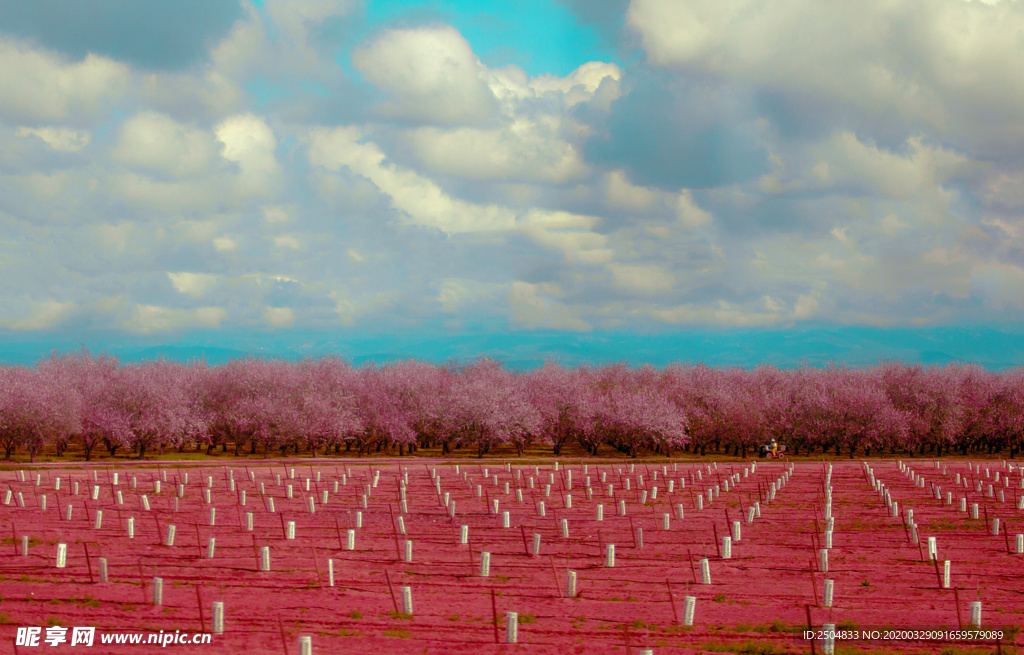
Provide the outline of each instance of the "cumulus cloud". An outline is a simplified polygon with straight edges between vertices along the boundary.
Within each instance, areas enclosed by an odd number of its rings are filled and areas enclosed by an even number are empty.
[[[388,94],[389,100],[378,108],[383,115],[441,124],[482,122],[493,116],[497,109],[497,102],[484,78],[486,69],[473,52],[471,46],[459,32],[450,26],[431,26],[416,28],[390,30],[353,52],[352,59],[355,66],[365,77]]]
[[[520,119],[503,128],[490,130],[470,128],[446,130],[430,127],[412,131],[406,137],[419,160],[430,170],[470,179],[499,180],[543,180],[561,182],[581,176],[587,170],[576,149],[570,144],[560,139],[556,124]]]
[[[0,36],[0,68],[4,73],[0,78],[0,117],[28,123],[52,122],[72,119],[76,122],[94,119],[105,104],[117,99],[127,91],[129,76],[128,67],[111,59],[92,54],[77,62],[72,63],[52,52],[36,50],[15,41]]]
[[[578,311],[560,301],[561,290],[555,284],[533,284],[516,280],[512,285],[508,298],[511,320],[527,328],[546,328],[577,331],[589,331],[592,325],[579,317]]]
[[[242,14],[243,3],[220,0],[177,0],[172,3],[134,3],[117,0],[94,0],[86,4],[73,0],[49,0],[34,11],[14,3],[0,3],[0,31],[36,41],[47,47],[79,59],[95,53],[147,69],[166,70],[184,68],[198,63],[207,57],[209,45],[223,35]]]
[[[785,0],[768,7],[761,0],[568,2],[589,20],[620,20],[601,32],[645,53],[623,64],[585,60],[564,76],[483,64],[483,46],[444,24],[401,15],[360,43],[365,16],[348,0],[267,1],[241,4],[231,21],[206,30],[202,48],[190,41],[158,67],[127,51],[80,50],[15,30],[0,39],[0,289],[0,327],[28,332],[93,327],[156,335],[193,330],[419,329],[426,325],[502,325],[511,330],[671,329],[682,326],[791,326],[805,321],[881,325],[1020,319],[1024,273],[1024,168],[1019,161],[1024,83],[1013,67],[1020,54],[1021,3],[875,1],[848,6]],[[348,60],[360,74],[349,80]]]
[[[286,307],[267,307],[264,312],[264,317],[267,324],[276,327],[285,327],[293,325],[295,321],[295,314],[292,308]]]
[[[122,327],[130,331],[144,334],[168,332],[198,327],[211,328],[217,328],[227,317],[227,311],[219,307],[203,307],[189,310],[150,305],[136,305],[129,319],[122,323]]]
[[[238,164],[241,172],[240,180],[249,192],[258,193],[268,184],[272,183],[280,171],[275,155],[277,143],[272,130],[262,118],[252,114],[241,114],[228,117],[215,128],[216,139],[222,143],[221,153],[224,159]]]
[[[216,152],[214,139],[209,133],[180,124],[169,117],[155,112],[144,112],[131,117],[122,124],[118,141],[110,153],[113,159],[130,166],[157,172],[176,178],[186,177],[208,172]]]
[[[41,140],[54,150],[69,152],[77,152],[90,144],[91,137],[88,131],[65,128],[46,127],[35,129],[27,127],[18,127],[17,136],[26,137],[33,136]]]
[[[50,329],[58,325],[70,315],[76,305],[71,302],[60,302],[52,300],[33,302],[26,307],[28,313],[20,318],[6,318],[0,319],[0,326],[13,330],[26,332],[30,331]]]
[[[414,223],[435,227],[447,232],[506,230],[515,227],[515,213],[507,208],[493,204],[479,205],[454,198],[433,181],[415,171],[389,163],[383,150],[374,142],[362,142],[363,132],[357,128],[318,128],[310,131],[310,164],[335,171],[344,166],[353,172],[369,179],[384,193],[390,197],[393,207],[402,212]]]
[[[180,292],[198,298],[204,296],[211,288],[217,284],[220,276],[204,273],[180,272],[169,272],[167,275],[175,289]]]
[[[984,142],[993,148],[1000,133],[1019,139],[1023,134],[1017,118],[1024,107],[1024,84],[1013,65],[1024,53],[1024,45],[1017,36],[1024,25],[1024,14],[1019,3],[942,0],[934,2],[872,0],[854,5],[822,3],[811,0],[786,0],[769,4],[759,0],[700,0],[682,3],[669,0],[633,0],[627,15],[627,25],[639,38],[648,57],[654,65],[687,69],[821,99],[873,116],[894,115],[911,123],[920,122],[956,138],[962,143]]]
[[[675,280],[671,272],[662,267],[651,265],[629,265],[613,263],[608,267],[611,272],[615,285],[623,289],[649,295],[672,290]]]

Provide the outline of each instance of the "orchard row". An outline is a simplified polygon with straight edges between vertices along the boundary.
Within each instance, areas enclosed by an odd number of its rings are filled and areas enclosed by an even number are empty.
[[[643,450],[665,455],[681,449],[705,455],[708,448],[745,457],[773,438],[786,445],[790,454],[819,450],[838,454],[961,451],[1009,449],[1013,457],[1024,439],[1024,371],[993,373],[969,365],[926,369],[894,363],[870,369],[712,369],[705,366],[566,368],[553,364],[525,373],[508,372],[492,359],[445,367],[412,361],[356,368],[337,358],[291,362],[248,359],[214,367],[161,361],[121,366],[116,359],[83,353],[43,359],[36,367],[0,367],[0,442],[8,459],[21,448],[34,459],[39,453],[80,450],[88,460],[97,448],[143,455],[154,450],[228,447],[252,453],[353,451],[365,453],[397,450],[399,455],[425,448],[439,448],[443,456],[458,448],[472,448],[481,456],[493,450],[550,447],[556,456],[572,445],[595,455],[608,446],[634,457]]]

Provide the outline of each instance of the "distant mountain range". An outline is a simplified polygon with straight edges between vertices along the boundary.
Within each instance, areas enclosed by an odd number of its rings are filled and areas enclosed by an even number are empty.
[[[461,335],[372,335],[302,334],[248,335],[197,334],[164,343],[100,340],[73,342],[67,336],[51,341],[16,341],[14,333],[0,334],[0,361],[7,365],[33,365],[55,349],[61,352],[77,351],[83,345],[95,354],[106,353],[128,362],[165,358],[178,361],[203,360],[212,365],[250,356],[296,360],[304,357],[339,356],[358,366],[414,358],[436,363],[466,361],[485,356],[503,361],[510,370],[532,369],[552,360],[571,366],[623,362],[633,365],[650,364],[660,367],[673,363],[703,363],[710,366],[751,368],[765,363],[783,368],[834,364],[856,367],[870,366],[888,360],[939,366],[952,362],[976,363],[994,371],[1024,365],[1024,332],[1004,329],[956,327],[923,329],[885,329],[853,327],[820,326],[802,330],[756,330],[696,331],[640,335],[622,333],[496,332]]]

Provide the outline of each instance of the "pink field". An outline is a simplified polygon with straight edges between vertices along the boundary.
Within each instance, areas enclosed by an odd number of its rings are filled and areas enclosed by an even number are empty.
[[[844,642],[845,652],[1014,652],[1016,625],[1024,625],[1024,555],[1016,554],[1016,531],[1023,532],[1020,471],[994,460],[973,468],[966,461],[914,459],[905,474],[894,461],[871,461],[875,479],[885,484],[902,515],[894,518],[860,462],[834,462],[830,482],[834,523],[827,572],[816,571],[819,546],[825,546],[825,464],[794,464],[793,474],[770,501],[769,485],[781,481],[790,464],[760,460],[752,472],[749,464],[579,462],[563,466],[480,463],[391,462],[347,462],[264,466],[98,469],[45,467],[0,473],[1,506],[0,613],[3,644],[13,644],[18,626],[97,626],[94,653],[159,652],[160,646],[101,645],[103,633],[211,632],[213,601],[225,603],[224,633],[212,636],[212,646],[168,645],[167,652],[299,653],[299,636],[312,636],[313,653],[596,653],[811,652],[800,631],[807,629],[807,605],[815,630],[829,622],[849,631],[880,630],[879,638]],[[969,628],[972,601],[982,602],[981,629],[1003,631],[1002,641],[883,641],[884,630],[958,629],[957,596],[963,628]],[[938,560],[951,560],[951,589],[943,589],[927,550],[927,537],[937,537]],[[743,529],[729,559],[720,558],[714,537],[728,534],[726,515]],[[518,645],[506,645],[506,612],[518,612]],[[18,646],[18,653],[79,651],[67,645]],[[401,614],[401,586],[411,586],[413,615]],[[256,547],[269,546],[271,572],[259,571]],[[693,626],[683,626],[686,596],[696,597]],[[959,511],[961,496],[979,505],[979,520]],[[578,597],[564,598],[569,570],[577,572]],[[904,509],[911,508],[921,544],[911,542]],[[823,607],[824,579],[834,580],[834,607]],[[152,605],[153,576],[163,578],[162,606]],[[711,584],[700,584],[699,558],[709,558]],[[67,544],[67,567],[55,568],[58,542]],[[492,553],[489,577],[480,576],[481,551]],[[401,511],[399,483],[407,472],[406,511]],[[99,583],[99,558],[106,558],[110,581]],[[399,558],[406,538],[413,542],[412,562]],[[296,522],[295,540],[285,539],[282,521]],[[760,498],[761,516],[748,524],[747,511]],[[605,567],[606,544],[615,544],[614,568]],[[985,516],[1010,529],[994,537]],[[541,535],[540,556],[529,554],[535,532]],[[327,586],[328,559],[334,561],[335,587]],[[454,519],[443,504],[444,492],[456,503]],[[174,546],[163,545],[170,524],[176,528]],[[348,529],[355,529],[355,550],[345,549]],[[469,545],[460,545],[460,525],[468,525]],[[175,498],[186,473],[189,478],[175,511]],[[245,512],[253,513],[254,531],[245,530]],[[207,558],[208,538],[216,538],[214,558]],[[396,536],[397,517],[402,517],[407,535]],[[27,557],[21,555],[23,534],[31,538]],[[134,517],[134,539],[127,538],[127,518]],[[707,490],[717,485],[721,494],[708,501]],[[597,504],[604,504],[604,521],[596,521]],[[439,476],[442,495],[437,494],[431,472]],[[362,498],[368,484],[372,487],[366,510]],[[569,537],[561,536],[561,519],[568,522]],[[103,512],[101,528],[94,528],[97,509]],[[538,516],[538,501],[545,501],[546,517]],[[212,476],[211,504],[204,500]]]

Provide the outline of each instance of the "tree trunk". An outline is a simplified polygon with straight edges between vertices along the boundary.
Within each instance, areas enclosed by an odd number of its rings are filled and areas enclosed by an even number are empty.
[[[146,449],[146,445],[144,443],[139,445],[139,458],[140,460],[144,458],[144,454]]]

